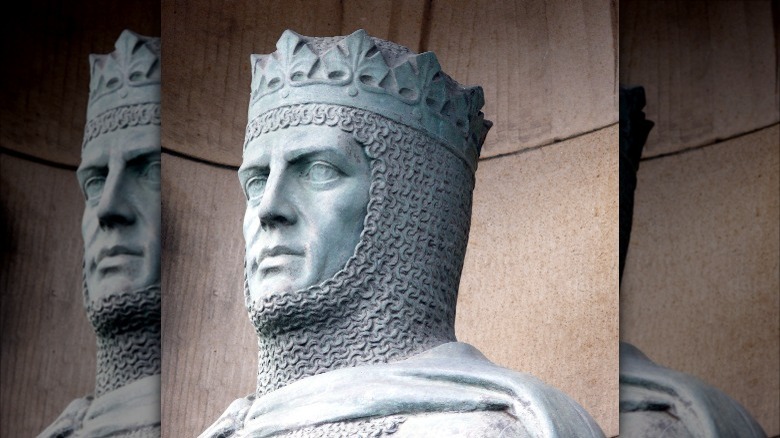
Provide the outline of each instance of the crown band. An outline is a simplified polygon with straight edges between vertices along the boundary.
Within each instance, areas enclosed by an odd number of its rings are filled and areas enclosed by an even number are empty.
[[[154,102],[135,104],[110,109],[88,121],[85,127],[85,131],[82,149],[91,141],[101,135],[121,129],[138,126],[151,125],[161,126],[161,112],[160,103]]]

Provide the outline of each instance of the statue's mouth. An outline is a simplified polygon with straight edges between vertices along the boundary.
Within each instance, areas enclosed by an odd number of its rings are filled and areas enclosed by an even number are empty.
[[[283,268],[296,260],[296,259],[305,255],[304,251],[295,249],[288,246],[280,245],[262,249],[258,257],[253,259],[250,265],[250,275],[254,275],[259,271],[263,276],[277,272],[281,272]]]
[[[136,259],[144,256],[143,248],[120,245],[115,245],[101,249],[90,265],[90,272],[96,271],[106,274],[116,271],[120,271],[129,264],[133,263]]]
[[[262,261],[266,258],[280,256],[288,255],[297,256],[302,256],[304,255],[303,251],[297,250],[287,246],[280,245],[274,247],[262,250],[259,257],[260,261]]]
[[[100,250],[96,259],[96,264],[100,264],[104,259],[113,257],[124,256],[143,256],[143,251],[139,248],[134,248],[126,246],[120,245],[116,245]]]

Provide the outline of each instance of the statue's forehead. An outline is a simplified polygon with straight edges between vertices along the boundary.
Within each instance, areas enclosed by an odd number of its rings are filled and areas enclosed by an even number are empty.
[[[348,151],[353,149],[357,144],[350,134],[337,127],[322,125],[298,125],[263,133],[250,141],[244,149],[243,154],[244,163],[261,155],[273,154],[294,154],[301,150],[318,148],[325,149],[325,148]]]
[[[105,133],[89,141],[82,149],[82,162],[87,162],[97,160],[102,158],[106,159],[110,156],[125,157],[137,156],[140,153],[151,153],[155,152],[159,153],[161,149],[160,142],[160,127],[156,125],[146,125],[125,128],[115,131]]]

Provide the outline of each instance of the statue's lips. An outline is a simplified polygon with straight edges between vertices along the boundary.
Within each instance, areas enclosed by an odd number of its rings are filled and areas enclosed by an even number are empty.
[[[253,271],[260,270],[261,273],[268,273],[273,272],[292,261],[296,258],[304,256],[304,252],[300,250],[296,250],[286,246],[278,246],[261,250],[260,255],[253,264]]]
[[[94,265],[98,269],[103,270],[120,266],[128,262],[134,258],[143,256],[143,250],[140,248],[131,247],[120,245],[110,247],[100,250],[95,260]]]

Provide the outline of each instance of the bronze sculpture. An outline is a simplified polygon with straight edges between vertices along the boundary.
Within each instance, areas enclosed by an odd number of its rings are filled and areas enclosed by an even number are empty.
[[[650,437],[663,436],[686,437],[732,436],[761,438],[766,436],[761,427],[739,403],[721,391],[693,376],[657,364],[651,360],[635,346],[621,341],[620,348],[620,434],[631,437]],[[620,270],[621,280],[628,250],[631,231],[635,188],[637,184],[636,174],[639,168],[643,148],[653,123],[644,118],[645,95],[642,87],[620,88]]]
[[[442,72],[434,53],[415,54],[406,48],[359,31],[344,37],[316,38],[285,31],[272,55],[252,56],[253,76],[243,162],[238,175],[248,203],[244,219],[246,306],[259,338],[257,393],[237,400],[201,437],[234,436],[406,436],[434,431],[446,437],[481,433],[498,436],[604,436],[585,410],[564,394],[534,378],[493,365],[470,345],[457,342],[454,333],[455,305],[470,223],[471,197],[480,148],[491,125],[482,115],[483,95],[480,87],[464,88]]]

